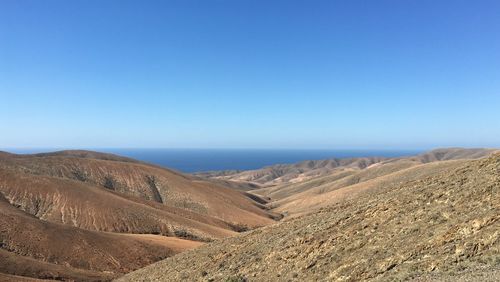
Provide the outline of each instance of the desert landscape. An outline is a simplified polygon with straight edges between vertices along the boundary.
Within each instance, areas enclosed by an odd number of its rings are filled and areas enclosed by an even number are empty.
[[[421,282],[500,282],[500,1],[302,0],[0,0],[0,282],[66,281],[71,282],[324,282],[404,281]]]
[[[41,279],[75,281],[107,281],[118,278],[122,281],[211,281],[398,280],[435,280],[468,277],[472,279],[494,281],[499,278],[500,152],[494,149],[456,149],[435,150],[412,157],[336,159],[310,161],[287,165],[278,165],[250,171],[185,174],[119,156],[88,151],[66,151],[29,155],[1,154],[0,161],[1,279]]]

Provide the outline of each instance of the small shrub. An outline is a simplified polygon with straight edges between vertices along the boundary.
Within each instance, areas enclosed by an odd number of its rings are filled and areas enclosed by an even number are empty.
[[[240,232],[245,232],[251,230],[247,225],[241,224],[230,224],[231,228],[232,229],[237,232],[242,233]]]
[[[113,190],[114,190],[115,186],[115,182],[113,178],[114,177],[107,175],[109,176],[105,176],[104,181],[104,182],[103,186],[108,189]]]
[[[174,230],[174,234],[176,237],[190,240],[195,241],[202,241],[200,242],[206,241],[206,240],[195,235],[183,229],[177,229],[179,230]]]
[[[72,171],[73,176],[78,180],[84,182],[88,180],[88,176],[87,175],[84,171],[76,169]]]

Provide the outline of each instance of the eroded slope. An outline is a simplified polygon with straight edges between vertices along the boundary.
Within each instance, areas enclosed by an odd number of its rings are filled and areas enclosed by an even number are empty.
[[[209,182],[200,180],[166,169],[151,165],[130,161],[121,161],[121,158],[110,160],[110,155],[104,154],[102,159],[97,159],[100,153],[93,152],[87,153],[93,158],[81,158],[82,153],[75,155],[63,152],[56,154],[42,154],[30,156],[21,156],[5,157],[0,159],[0,166],[15,172],[23,172],[27,174],[41,175],[74,180],[122,194],[133,196],[163,204],[167,206],[183,209],[218,218],[228,223],[253,227],[265,225],[273,222],[272,215],[242,193],[226,187]]]
[[[85,151],[66,151],[46,154],[24,155],[0,153],[0,274],[0,279],[18,277],[84,281],[105,281],[188,249],[197,247],[204,242],[233,235],[240,231],[273,223],[275,215],[264,209],[263,200],[255,196],[173,171],[118,156]]]

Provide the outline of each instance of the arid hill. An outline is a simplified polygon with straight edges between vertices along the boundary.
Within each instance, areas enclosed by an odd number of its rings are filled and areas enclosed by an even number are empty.
[[[151,165],[129,161],[123,161],[123,157],[116,157],[112,155],[81,151],[64,151],[60,153],[42,154],[28,156],[1,158],[0,166],[15,172],[24,172],[31,175],[39,175],[62,179],[68,179],[99,187],[115,193],[133,196],[172,207],[180,208],[206,215],[215,217],[234,224],[245,224],[251,227],[260,226],[271,222],[269,214],[256,205],[241,193],[232,189],[166,169]],[[231,213],[226,212],[230,209]]]
[[[112,155],[85,151],[65,151],[53,153],[28,155],[0,153],[0,263],[0,277],[21,276],[36,278],[75,280],[108,280],[138,268],[209,241],[234,235],[239,232],[270,224],[279,216],[266,210],[265,201],[257,196],[237,191],[220,183],[215,183],[130,159]]]
[[[418,179],[401,177],[400,181],[388,180],[382,185],[375,185],[354,197],[346,198],[316,212],[297,217],[200,247],[172,257],[122,277],[118,281],[361,281],[365,280],[382,281],[414,280],[419,281],[499,281],[500,274],[500,153],[485,159],[431,163],[437,171],[430,176],[424,171]]]
[[[305,161],[293,164],[282,164],[274,165],[255,170],[243,171],[221,171],[198,173],[196,175],[208,178],[220,179],[241,182],[248,182],[259,185],[263,187],[296,183],[321,176],[329,175],[333,172],[346,170],[350,171],[357,170],[361,170],[376,164],[397,161],[403,159],[414,164],[419,164],[437,161],[464,159],[475,159],[487,156],[498,149],[475,149],[451,148],[434,150],[414,157],[392,158],[375,157],[363,158],[358,158],[315,160]]]
[[[58,279],[93,280],[110,279],[118,273],[125,273],[175,253],[167,247],[160,244],[152,244],[139,238],[125,237],[119,234],[90,231],[70,226],[43,221],[13,206],[2,196],[0,200],[0,231],[2,242],[0,253],[0,272],[23,276]]]
[[[211,179],[245,183],[256,183],[247,181],[258,181],[261,188],[248,191],[268,201],[267,205],[272,211],[282,214],[287,218],[315,211],[321,208],[352,197],[378,187],[385,186],[392,183],[398,183],[436,174],[445,169],[460,166],[465,160],[481,158],[492,154],[497,149],[472,149],[450,148],[448,149],[438,149],[415,156],[394,158],[361,158],[309,161],[288,165],[277,165],[258,170],[238,172],[233,173],[229,172],[197,174]]]
[[[282,213],[289,216],[295,216],[311,212],[338,202],[352,198],[379,188],[387,186],[438,174],[444,170],[458,167],[468,161],[464,160],[458,160],[454,161],[443,161],[411,166],[407,167],[406,161],[383,164],[346,174],[335,174],[330,177],[322,177],[319,179],[314,179],[300,183],[288,185],[283,187],[273,194],[273,201],[269,204],[274,211]]]
[[[288,183],[299,182],[310,178],[328,174],[333,170],[340,167],[347,168],[364,168],[375,163],[386,160],[386,158],[375,158],[350,158],[344,159],[314,160],[291,164],[281,164],[265,167],[261,169],[245,171],[229,171],[197,173],[196,175],[211,178],[235,181],[238,182],[247,182],[257,184],[261,186],[267,186]]]

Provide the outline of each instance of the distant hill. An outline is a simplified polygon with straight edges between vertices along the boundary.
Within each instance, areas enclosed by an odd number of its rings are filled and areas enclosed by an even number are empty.
[[[119,281],[361,281],[369,280],[378,281],[500,281],[500,153],[480,160],[461,160],[427,163],[428,154],[405,161],[419,161],[421,165],[397,164],[407,168],[400,170],[394,169],[397,175],[390,173],[365,188],[365,193],[357,193],[320,210],[201,247],[172,257],[122,277]],[[444,159],[440,154],[431,154],[437,159]],[[365,179],[378,179],[367,174]],[[328,191],[322,198],[331,198]],[[343,177],[332,175],[332,179]]]
[[[231,171],[211,172],[197,173],[196,175],[218,179],[228,180],[238,182],[247,182],[257,184],[261,186],[267,186],[293,182],[299,182],[309,178],[315,177],[328,174],[334,169],[339,167],[364,168],[370,165],[388,159],[386,158],[377,158],[361,158],[339,159],[335,159],[312,161],[305,161],[293,164],[282,164],[274,165],[255,170],[243,171]]]
[[[269,166],[262,169],[256,170],[234,172],[228,171],[196,174],[200,177],[207,177],[213,181],[228,181],[233,183],[254,184],[260,187],[248,191],[270,202],[266,205],[273,211],[288,216],[295,216],[313,211],[372,189],[392,183],[411,180],[438,173],[443,169],[458,166],[466,160],[486,157],[497,151],[496,149],[475,149],[449,148],[430,151],[416,156],[392,158],[355,158],[306,161],[294,164]]]
[[[5,278],[10,275],[40,278],[86,280],[107,280],[211,240],[231,236],[241,231],[271,224],[279,215],[266,211],[264,199],[224,186],[224,182],[215,183],[138,161],[113,155],[86,151],[63,151],[53,153],[26,155],[0,153],[0,262],[0,270]]]
[[[468,159],[477,159],[486,157],[490,155],[495,152],[499,151],[498,149],[494,149],[474,148],[470,149],[458,148],[444,148],[442,149],[438,149],[427,152],[420,155],[414,158],[424,163],[428,163],[428,162],[449,160]]]
[[[337,158],[324,160],[313,160],[305,161],[293,164],[279,164],[270,166],[255,170],[241,171],[220,171],[196,173],[196,175],[209,178],[220,179],[238,182],[248,182],[265,187],[299,182],[320,176],[328,175],[332,172],[340,169],[344,170],[348,169],[353,170],[364,169],[374,164],[393,161],[401,159],[408,159],[416,163],[424,163],[436,161],[464,159],[475,159],[485,157],[499,149],[481,149],[447,148],[430,151],[414,157],[392,158],[377,157],[359,158],[345,158],[341,159]]]

